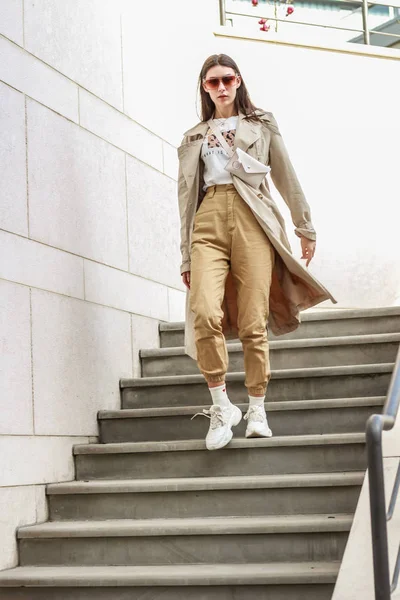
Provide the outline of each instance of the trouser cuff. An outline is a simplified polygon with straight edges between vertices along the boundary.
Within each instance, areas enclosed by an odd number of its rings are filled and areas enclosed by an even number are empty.
[[[266,393],[267,386],[259,386],[257,387],[249,387],[248,390],[248,394],[253,396],[256,395],[265,395]]]
[[[224,374],[218,375],[209,375],[205,373],[203,373],[203,375],[205,378],[207,382],[214,383],[221,382],[225,381],[225,376]]]

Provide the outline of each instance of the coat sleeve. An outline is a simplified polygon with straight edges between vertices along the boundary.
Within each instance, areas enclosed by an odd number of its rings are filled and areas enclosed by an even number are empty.
[[[272,113],[269,113],[269,122],[268,127],[271,132],[271,137],[269,153],[269,160],[271,168],[271,177],[275,186],[290,209],[292,220],[295,227],[295,234],[299,237],[303,236],[314,241],[316,240],[316,232],[312,224],[310,207],[305,197],[292,164],[286,147],[279,130],[277,122]]]
[[[178,177],[178,200],[180,219],[180,242],[181,259],[180,274],[190,270],[190,265],[189,246],[187,236],[187,213],[188,193],[187,184],[182,169],[180,160],[179,162]],[[186,140],[185,135],[182,140],[181,145]]]

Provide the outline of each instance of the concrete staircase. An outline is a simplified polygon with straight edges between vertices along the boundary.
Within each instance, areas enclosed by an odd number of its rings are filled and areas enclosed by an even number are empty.
[[[382,409],[400,339],[400,308],[361,310],[322,310],[304,314],[302,327],[288,336],[270,339],[273,376],[268,389],[267,409],[273,438],[245,440],[243,422],[234,431],[234,439],[224,449],[213,452],[205,450],[204,438],[210,421],[201,417],[191,420],[193,414],[210,405],[210,396],[195,363],[183,353],[183,323],[160,324],[161,349],[141,351],[142,379],[121,379],[122,410],[99,412],[100,444],[75,446],[76,481],[47,485],[50,522],[18,529],[20,567],[0,573],[0,597],[4,600],[179,600],[330,600],[355,510],[366,466],[364,427],[369,415]],[[230,371],[227,377],[229,397],[245,411],[247,398],[244,386],[243,357],[239,343],[229,342]]]

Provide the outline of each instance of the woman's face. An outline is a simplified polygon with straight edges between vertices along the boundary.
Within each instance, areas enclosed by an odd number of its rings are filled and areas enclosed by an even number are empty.
[[[215,65],[208,70],[202,84],[204,89],[210,96],[215,105],[217,110],[226,109],[226,107],[234,103],[237,91],[240,86],[241,82],[240,76],[236,76],[233,68],[220,65]],[[208,80],[213,78],[220,78],[218,84],[217,88],[212,88],[206,84]],[[224,76],[234,76],[233,84],[226,83],[225,85],[221,78]]]

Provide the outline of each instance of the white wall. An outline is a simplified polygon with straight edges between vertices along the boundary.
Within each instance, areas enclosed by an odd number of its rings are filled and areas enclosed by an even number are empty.
[[[388,58],[301,47],[289,43],[281,44],[249,39],[233,37],[231,28],[217,28],[221,35],[217,38],[219,51],[229,54],[238,61],[255,104],[273,112],[277,119],[284,139],[311,208],[313,221],[317,232],[317,252],[308,269],[327,286],[339,302],[338,307],[368,307],[400,304],[400,265],[398,243],[398,223],[400,216],[400,189],[398,183],[398,140],[400,136],[400,122],[398,118],[398,98],[400,90],[400,52],[386,49]],[[288,224],[294,253],[300,257],[300,243],[294,235],[289,212],[281,201],[282,212]]]
[[[18,525],[46,520],[45,483],[74,479],[72,445],[94,440],[98,434],[96,416],[99,409],[120,407],[119,378],[140,375],[139,348],[158,346],[158,321],[182,320],[185,291],[179,275],[179,219],[176,198],[177,150],[164,138],[146,127],[135,119],[135,81],[124,95],[123,52],[127,52],[129,33],[121,13],[121,5],[105,1],[3,0],[0,7],[0,292],[0,515],[0,569],[17,564],[15,530]],[[134,56],[127,55],[127,81],[138,57],[136,47]],[[125,96],[130,115],[124,113]]]
[[[124,79],[127,90],[136,75],[141,83],[135,100],[126,101],[124,110],[136,112],[141,123],[154,124],[152,129],[176,145],[181,142],[181,133],[199,121],[200,102],[196,94],[197,79],[203,60],[212,53],[228,53],[237,61],[255,104],[274,113],[312,210],[312,215],[318,238],[316,255],[309,268],[332,292],[342,307],[368,307],[400,304],[400,263],[398,259],[397,224],[400,217],[400,193],[397,178],[398,149],[396,144],[400,134],[397,103],[400,90],[400,52],[341,42],[332,50],[321,47],[307,47],[309,38],[272,35],[269,43],[261,32],[251,37],[239,28],[219,27],[218,1],[204,0],[197,14],[194,8],[201,5],[193,2],[190,12],[185,0],[176,0],[172,3],[156,0],[150,3],[134,4],[126,14],[137,15],[123,20],[129,32],[130,47],[124,58],[124,66],[132,65]],[[300,258],[300,244],[293,232],[290,215],[275,189],[274,194],[287,222],[293,251]],[[133,65],[135,49],[145,55],[146,61]],[[150,22],[153,39],[143,25]],[[157,73],[157,79],[149,78],[149,73]],[[320,306],[333,307],[329,301]]]
[[[0,569],[16,564],[15,526],[46,519],[45,483],[73,479],[72,445],[97,436],[96,410],[119,407],[119,377],[139,376],[138,349],[158,345],[158,320],[183,320],[185,292],[179,276],[179,219],[176,194],[177,150],[183,132],[198,121],[197,77],[205,57],[215,52],[229,52],[238,62],[256,104],[275,113],[312,209],[318,236],[318,252],[310,268],[334,293],[342,306],[390,305],[400,301],[397,225],[398,207],[397,162],[399,61],[227,37],[214,37],[218,22],[218,3],[214,0],[188,4],[186,0],[139,2],[96,0],[3,0],[0,5],[0,299],[0,390],[0,447],[2,459],[0,474],[1,551]],[[299,255],[298,239],[291,233],[295,253]],[[291,232],[290,219],[280,202]]]

